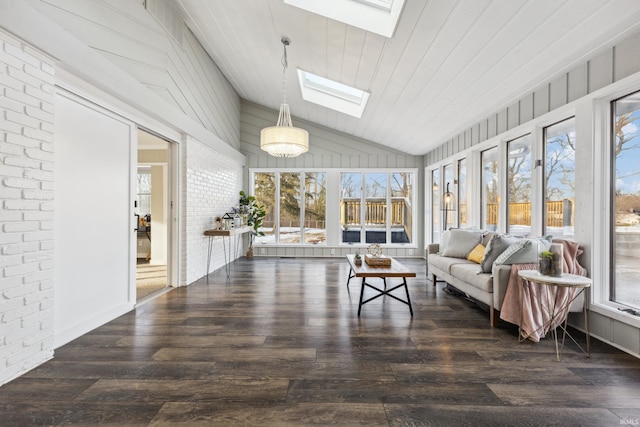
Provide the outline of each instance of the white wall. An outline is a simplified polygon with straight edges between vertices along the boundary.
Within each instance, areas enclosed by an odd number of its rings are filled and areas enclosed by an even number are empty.
[[[54,128],[54,60],[0,30],[0,254],[0,384],[35,367],[53,355],[54,253],[53,239],[54,159],[53,150]]]
[[[640,356],[640,321],[632,316],[623,316],[601,299],[608,284],[608,253],[601,252],[609,243],[602,224],[608,223],[602,212],[609,204],[609,199],[603,196],[608,178],[602,166],[603,154],[607,152],[608,136],[595,115],[599,107],[601,116],[608,107],[608,101],[640,89],[640,62],[637,55],[640,50],[640,34],[634,34],[597,54],[571,70],[560,70],[557,77],[534,88],[505,107],[471,126],[458,130],[453,137],[425,156],[425,164],[430,165],[444,161],[466,150],[470,152],[489,142],[501,143],[518,136],[515,132],[540,131],[540,127],[576,115],[576,195],[575,238],[586,250],[580,260],[588,270],[593,280],[590,331],[597,337],[634,355]],[[571,319],[577,327],[583,324],[579,316]]]
[[[116,282],[113,292],[105,295],[102,280],[90,283],[97,276],[84,271],[74,278],[71,288],[59,278],[73,271],[61,271],[56,277],[56,289],[72,289],[82,282],[96,293],[77,295],[90,299],[86,308],[74,296],[54,295],[53,258],[74,258],[73,241],[62,240],[54,252],[53,235],[66,236],[54,228],[53,218],[63,218],[72,212],[67,204],[59,204],[54,213],[54,139],[54,85],[80,95],[85,99],[181,145],[182,153],[189,156],[188,143],[196,144],[194,159],[202,154],[212,161],[201,168],[227,168],[232,177],[222,181],[226,192],[201,213],[202,219],[191,216],[181,222],[180,229],[191,237],[177,236],[183,247],[179,285],[189,284],[205,274],[206,247],[201,235],[214,209],[229,209],[241,187],[244,157],[235,147],[239,146],[240,99],[220,71],[181,23],[177,26],[183,33],[181,39],[164,27],[172,8],[157,8],[152,17],[143,5],[170,5],[169,1],[93,0],[0,0],[0,106],[3,115],[0,121],[0,165],[3,177],[1,182],[0,242],[0,385],[41,363],[54,354],[54,332],[62,343],[82,330],[115,317],[119,310],[131,308],[131,294],[124,296],[125,278],[106,273],[104,279]],[[197,204],[203,191],[217,186],[220,182],[194,183],[185,179],[179,185],[179,194]],[[89,323],[68,328],[71,313],[60,312],[60,330],[54,330],[53,301],[64,310],[70,307],[91,319]],[[120,242],[99,247],[94,253],[99,258],[119,258],[124,251]],[[55,190],[67,195],[74,188],[68,184]],[[193,263],[187,262],[187,247],[196,254]],[[223,259],[221,247],[217,245],[214,260]],[[88,155],[76,162],[96,160]],[[105,296],[107,303],[96,305]],[[62,232],[67,225],[57,224]],[[129,166],[115,162],[118,168]],[[87,308],[94,308],[93,318]]]
[[[239,193],[242,188],[243,164],[226,157],[195,140],[189,139],[182,145],[183,177],[183,187],[190,189],[183,196],[182,204],[184,229],[183,234],[183,268],[184,274],[182,282],[187,284],[197,280],[207,273],[207,252],[209,239],[202,234],[207,229],[214,228],[215,217],[231,211],[231,208],[238,205]],[[213,238],[213,253],[209,273],[224,266],[225,257],[222,238]],[[232,253],[231,260],[244,255],[241,249],[236,253]]]
[[[299,157],[290,159],[272,157],[260,149],[260,132],[262,128],[274,125],[277,120],[278,112],[247,101],[243,101],[241,120],[241,150],[247,157],[247,167],[244,174],[245,190],[249,191],[249,168],[298,168],[302,169],[325,168],[350,168],[354,169],[373,168],[417,169],[416,184],[423,182],[423,156],[414,156],[337,131],[293,117],[294,126],[306,129],[309,133],[309,152]],[[354,251],[351,247],[338,245],[334,247],[329,246],[297,247],[269,247],[254,251],[254,255],[311,257],[324,256],[341,256]],[[413,223],[418,237],[414,248],[389,248],[384,252],[393,256],[423,256],[424,212],[423,193],[418,187],[414,204],[419,208]],[[266,249],[266,253],[262,255],[262,249]],[[331,249],[335,249],[335,254],[331,254]],[[328,220],[332,213],[328,212]]]

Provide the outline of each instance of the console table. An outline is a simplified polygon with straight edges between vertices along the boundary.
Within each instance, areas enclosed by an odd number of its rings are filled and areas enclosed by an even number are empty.
[[[406,278],[409,277],[416,277],[416,273],[408,270],[399,262],[391,257],[391,266],[370,266],[363,260],[361,265],[355,265],[354,253],[346,256],[350,266],[349,277],[347,281],[347,287],[352,277],[361,277],[362,280],[358,312],[358,316],[360,316],[362,305],[384,295],[386,295],[409,306],[411,316],[413,316],[413,312],[409,295]],[[378,288],[366,282],[366,277],[375,277],[382,278],[384,282],[384,290]],[[397,277],[403,279],[402,283],[390,289],[387,289],[386,278]],[[406,297],[405,301],[389,293],[401,287],[405,287]],[[378,294],[364,301],[363,300],[364,290],[366,286],[378,292]]]
[[[209,237],[208,245],[206,277],[208,282],[209,271],[213,248],[213,237],[222,237],[223,241],[223,246],[225,261],[225,266],[227,278],[230,278],[230,271],[231,267],[230,264],[233,259],[232,254],[237,255],[238,250],[239,236],[252,230],[252,227],[247,226],[237,228],[233,228],[229,230],[221,230],[213,229],[205,230],[204,235]],[[235,243],[235,252],[232,253],[231,249],[233,236]],[[225,239],[226,237],[227,246],[225,246]]]
[[[564,273],[560,276],[549,276],[540,274],[537,270],[521,270],[517,272],[521,280],[521,319],[526,290],[529,286],[529,282],[541,284],[540,294],[535,299],[540,311],[548,314],[548,319],[539,327],[552,329],[556,352],[556,360],[560,361],[566,335],[589,357],[590,353],[590,337],[588,317],[589,297],[589,292],[585,292],[591,285],[591,279],[584,276]],[[586,343],[586,352],[567,331],[567,325],[569,306],[582,292],[585,296],[583,311],[585,319]],[[573,297],[561,300],[558,290],[562,288],[571,288],[575,290]],[[557,326],[564,330],[560,347],[558,345],[558,334],[554,325],[562,315],[567,316]],[[555,294],[551,291],[555,286]],[[519,338],[522,332],[519,331]]]

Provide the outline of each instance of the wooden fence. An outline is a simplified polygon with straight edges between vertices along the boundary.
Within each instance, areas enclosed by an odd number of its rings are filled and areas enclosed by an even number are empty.
[[[546,227],[560,227],[574,225],[574,199],[565,199],[558,201],[547,201],[546,206]],[[513,203],[509,205],[509,225],[518,225],[531,226],[531,203]],[[497,224],[498,218],[498,204],[488,204],[486,212],[486,224]]]

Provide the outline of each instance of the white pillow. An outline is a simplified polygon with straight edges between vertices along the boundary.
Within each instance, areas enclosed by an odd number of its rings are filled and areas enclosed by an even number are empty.
[[[439,252],[441,255],[444,251],[448,243],[450,235],[450,231],[448,230],[447,230],[442,233],[441,240],[439,247]]]
[[[548,235],[540,238],[532,238],[520,239],[508,247],[494,262],[495,265],[512,264],[537,263],[538,253],[543,250],[547,250],[550,248],[552,235]]]
[[[482,241],[483,232],[478,230],[469,230],[451,229],[448,242],[441,256],[466,259],[471,251]]]

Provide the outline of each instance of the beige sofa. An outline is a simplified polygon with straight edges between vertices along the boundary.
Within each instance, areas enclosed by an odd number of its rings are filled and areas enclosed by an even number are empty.
[[[522,238],[476,229],[464,230],[456,229],[445,231],[442,236],[442,244],[429,244],[427,251],[427,273],[431,274],[434,286],[439,278],[473,299],[488,305],[490,314],[490,325],[497,326],[499,319],[499,315],[509,283],[512,264],[536,264],[538,251],[549,249],[552,241],[552,235],[536,238]],[[570,311],[581,311],[584,299],[582,295],[570,305]],[[571,261],[577,263],[577,258]],[[553,240],[559,242],[563,240]]]

